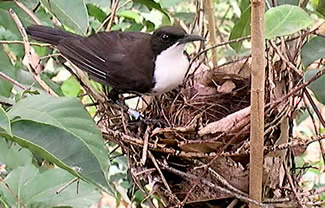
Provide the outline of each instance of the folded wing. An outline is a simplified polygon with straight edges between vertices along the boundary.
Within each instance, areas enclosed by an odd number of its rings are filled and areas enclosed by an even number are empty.
[[[135,32],[123,32],[114,31],[110,32],[101,32],[85,38],[66,38],[61,40],[57,46],[59,50],[64,56],[81,69],[89,73],[92,78],[104,84],[109,85],[120,90],[125,91],[147,92],[153,87],[153,74],[154,64],[153,55],[151,51],[150,44],[150,35],[145,33]]]

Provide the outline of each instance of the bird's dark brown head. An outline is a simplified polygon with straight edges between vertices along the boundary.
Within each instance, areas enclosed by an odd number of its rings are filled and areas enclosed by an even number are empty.
[[[185,32],[182,28],[174,26],[163,26],[155,31],[152,35],[151,42],[151,46],[154,54],[157,55],[161,53],[163,51],[177,43],[178,44],[185,44],[185,43],[199,40],[204,41],[205,39],[199,36],[195,35],[190,35]]]

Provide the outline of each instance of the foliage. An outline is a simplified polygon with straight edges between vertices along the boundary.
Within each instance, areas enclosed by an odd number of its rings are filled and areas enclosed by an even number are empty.
[[[69,182],[76,179],[76,177],[69,173],[61,169],[55,168],[56,169],[51,168],[37,167],[32,162],[33,156],[31,152],[26,149],[20,150],[19,146],[14,144],[11,146],[7,145],[6,141],[1,137],[0,144],[1,151],[0,154],[1,161],[12,171],[6,176],[6,183],[10,188],[10,190],[4,186],[0,186],[0,191],[3,203],[1,207],[18,207],[23,204],[26,207],[54,207],[59,206],[82,207],[89,207],[95,201],[99,199],[100,195],[94,186],[81,181],[80,183],[75,183],[63,189]],[[15,197],[11,192],[16,193]],[[17,201],[18,197],[21,201]]]
[[[5,165],[4,170],[0,169],[0,195],[0,206],[11,207],[23,205],[27,207],[57,207],[61,206],[80,207],[88,207],[98,201],[103,190],[113,195],[118,203],[125,201],[130,204],[134,201],[142,205],[145,198],[142,192],[138,190],[130,195],[134,186],[128,174],[127,160],[119,151],[109,152],[115,148],[114,144],[105,144],[99,129],[91,116],[96,116],[96,109],[87,107],[88,113],[83,105],[94,104],[90,96],[81,96],[86,92],[75,78],[58,62],[57,56],[47,57],[48,54],[57,54],[56,49],[33,45],[34,54],[44,58],[40,61],[45,68],[40,76],[60,97],[49,96],[28,71],[24,61],[24,51],[22,45],[10,44],[0,44],[0,71],[27,88],[23,89],[0,77],[0,148],[0,165]],[[109,1],[95,0],[26,0],[21,2],[40,20],[41,24],[56,27],[61,25],[65,30],[82,35],[89,35],[99,31],[104,31],[109,24],[113,5]],[[162,25],[181,24],[189,31],[196,17],[195,1],[165,0],[121,0],[110,30],[151,32]],[[289,36],[310,26],[314,22],[309,13],[324,15],[324,0],[318,0],[309,12],[297,6],[297,0],[278,1],[280,6],[266,10],[266,39],[273,39],[282,36]],[[225,1],[215,1],[215,9],[220,39],[233,40],[250,35],[250,8],[248,0],[229,0]],[[0,1],[0,40],[12,41],[22,39],[14,21],[10,17],[7,9],[12,8],[18,15],[25,27],[34,24],[34,20],[13,1]],[[301,57],[305,68],[316,61],[325,57],[323,37],[314,37],[304,45]],[[226,62],[230,55],[240,56],[246,55],[250,48],[248,41],[235,43],[218,51],[219,62]],[[309,86],[319,101],[325,104],[323,77]],[[307,71],[305,75],[306,81],[322,67]],[[79,182],[70,184],[58,194],[55,192],[77,178]],[[92,82],[96,89],[103,91],[102,86],[98,87],[98,83]]]

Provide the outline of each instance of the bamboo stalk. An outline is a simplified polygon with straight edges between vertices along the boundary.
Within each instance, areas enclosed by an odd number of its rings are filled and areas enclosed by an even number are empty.
[[[205,0],[204,3],[204,7],[206,12],[208,23],[209,39],[209,43],[211,46],[216,45],[217,40],[216,29],[216,24],[215,20],[214,11],[213,0]],[[214,66],[214,69],[217,64],[217,56],[216,49],[213,49],[211,50],[212,54],[213,68]]]
[[[251,30],[252,52],[252,64],[251,75],[252,79],[251,90],[251,118],[250,141],[250,166],[249,197],[254,200],[261,202],[262,200],[262,187],[263,165],[264,125],[264,106],[265,78],[265,49],[264,26],[264,9],[265,5],[263,0],[251,0]],[[260,207],[250,203],[250,208],[255,208]]]

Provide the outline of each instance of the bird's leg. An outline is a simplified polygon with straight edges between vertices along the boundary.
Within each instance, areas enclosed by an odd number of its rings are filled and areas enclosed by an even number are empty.
[[[119,91],[112,89],[109,93],[109,97],[115,104],[119,106],[124,110],[131,116],[135,119],[138,120],[144,120],[144,116],[139,112],[134,109],[129,108],[124,102],[119,99]]]
[[[166,125],[167,124],[163,121],[159,119],[153,119],[145,118],[143,114],[138,111],[127,106],[119,97],[120,92],[116,90],[112,89],[109,93],[108,97],[117,105],[119,106],[124,110],[132,117],[137,121],[140,121],[148,125],[157,125],[161,127]]]
[[[123,102],[122,102],[119,100],[114,100],[116,101],[112,101],[119,106],[124,110],[131,116],[137,120],[143,120],[144,118],[144,116],[139,112],[134,109],[133,109],[129,107]]]

